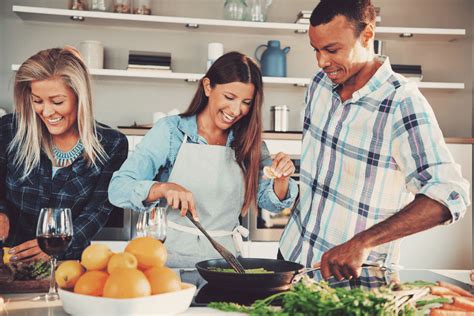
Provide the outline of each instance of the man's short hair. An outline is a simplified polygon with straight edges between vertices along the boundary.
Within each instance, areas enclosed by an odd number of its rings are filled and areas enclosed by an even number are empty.
[[[312,13],[310,20],[311,26],[316,26],[329,23],[334,18],[339,15],[344,16],[349,22],[353,24],[355,31],[355,35],[358,37],[368,24],[371,23],[375,25],[376,17],[375,7],[372,5],[371,0],[321,0]]]

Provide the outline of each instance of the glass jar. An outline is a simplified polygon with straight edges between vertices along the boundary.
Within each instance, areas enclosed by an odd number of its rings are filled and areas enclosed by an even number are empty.
[[[88,10],[88,1],[86,0],[70,0],[68,6],[70,10]]]
[[[245,1],[243,0],[226,0],[224,4],[224,17],[225,19],[234,20],[245,20],[245,14],[247,10],[247,6]]]
[[[110,0],[88,0],[90,1],[89,10],[94,11],[104,11],[102,12],[110,11]]]
[[[113,12],[118,13],[131,13],[131,0],[114,0],[113,3]]]
[[[136,14],[147,15],[151,15],[151,0],[134,0],[134,6],[133,13]]]

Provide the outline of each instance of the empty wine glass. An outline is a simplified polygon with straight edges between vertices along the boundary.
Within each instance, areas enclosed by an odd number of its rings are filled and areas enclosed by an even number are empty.
[[[49,292],[45,296],[46,301],[53,301],[59,299],[55,279],[55,273],[56,261],[58,257],[65,253],[72,240],[73,232],[73,228],[71,210],[68,208],[42,208],[39,216],[36,234],[39,247],[42,251],[50,256],[50,261],[51,275]]]
[[[136,227],[137,236],[140,237],[148,236],[161,241],[165,243],[166,236],[167,224],[166,207],[153,206],[140,213],[138,219]]]

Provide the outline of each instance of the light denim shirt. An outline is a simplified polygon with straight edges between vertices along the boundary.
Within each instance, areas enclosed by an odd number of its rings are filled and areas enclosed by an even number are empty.
[[[137,210],[142,210],[146,207],[144,203],[149,193],[151,186],[156,182],[167,182],[174,164],[185,134],[188,136],[188,142],[193,143],[207,145],[207,140],[198,134],[196,116],[186,117],[176,115],[166,117],[157,121],[153,127],[136,147],[134,152],[129,156],[120,169],[114,173],[109,186],[109,199],[111,203],[119,207]],[[257,198],[258,206],[274,213],[291,206],[297,196],[298,190],[296,182],[290,179],[288,192],[284,200],[280,201],[273,191],[273,180],[263,179],[262,167],[271,165],[272,161],[266,145],[262,142],[261,153],[260,174]],[[233,139],[233,131],[231,130],[228,137],[226,146],[231,146]]]

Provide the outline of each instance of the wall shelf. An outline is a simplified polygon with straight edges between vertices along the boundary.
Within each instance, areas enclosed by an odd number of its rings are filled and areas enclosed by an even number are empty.
[[[161,72],[143,71],[133,71],[113,69],[90,69],[91,76],[104,77],[127,78],[142,78],[170,80],[182,80],[190,82],[197,82],[202,78],[204,74],[192,73]],[[305,87],[310,83],[310,78],[271,77],[263,77],[264,83],[271,84],[293,85],[294,86]],[[417,82],[418,87],[421,89],[444,89],[453,90],[464,89],[464,83],[427,82]],[[15,71],[19,70],[20,64],[14,64],[11,69]]]
[[[191,31],[196,30],[196,25],[199,30],[209,32],[249,32],[263,34],[273,34],[277,32],[305,33],[308,27],[307,25],[292,23],[260,22],[240,21],[183,17],[148,15],[121,14],[108,12],[84,11],[14,5],[12,10],[22,19],[26,21],[66,23],[79,23],[89,25],[109,26],[120,27],[133,27],[152,28],[172,30],[180,30],[187,29]],[[378,26],[376,29],[376,38],[381,40],[396,39],[400,39],[401,35],[407,37],[418,40],[451,41],[461,38],[466,35],[466,29],[423,28],[407,27],[394,27]],[[409,38],[403,38],[403,40],[409,40]]]

